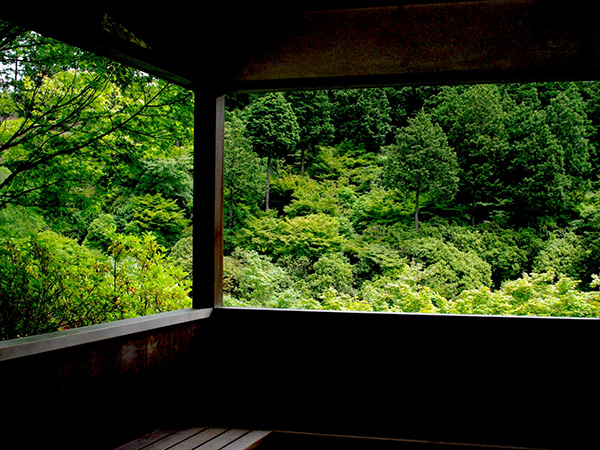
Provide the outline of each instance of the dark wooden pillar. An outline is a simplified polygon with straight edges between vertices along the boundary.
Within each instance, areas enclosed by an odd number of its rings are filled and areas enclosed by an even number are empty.
[[[194,238],[194,269],[193,308],[210,308],[222,305],[223,218],[223,154],[224,132],[224,97],[208,92],[197,92],[195,99],[194,178],[194,203],[193,216]]]

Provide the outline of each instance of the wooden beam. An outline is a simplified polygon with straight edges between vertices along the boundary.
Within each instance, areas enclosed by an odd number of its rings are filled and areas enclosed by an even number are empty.
[[[218,86],[221,91],[289,89],[299,87],[345,87],[402,84],[521,81],[567,79],[592,79],[600,77],[600,23],[595,20],[595,1],[570,2],[566,0],[513,0],[447,1],[432,2],[419,0],[410,2],[384,2],[373,6],[342,2],[315,6],[312,2],[297,2],[275,7],[214,5],[208,10],[193,11],[188,8],[174,8],[169,11],[129,11],[120,4],[109,5],[104,3],[79,9],[75,18],[58,8],[35,9],[26,13],[4,10],[0,12],[2,18],[126,63],[194,89]],[[222,20],[228,39],[216,39],[212,30],[215,22]],[[140,46],[125,38],[131,35],[148,45]],[[121,28],[127,31],[124,40]]]
[[[247,62],[239,69],[234,82],[240,90],[288,88],[307,86],[324,87],[405,83],[431,83],[571,78],[596,78],[600,73],[600,22],[593,20],[593,2],[568,2],[561,0],[493,0],[456,3],[421,4],[400,6],[301,12],[273,22],[270,38],[259,41],[249,53]]]

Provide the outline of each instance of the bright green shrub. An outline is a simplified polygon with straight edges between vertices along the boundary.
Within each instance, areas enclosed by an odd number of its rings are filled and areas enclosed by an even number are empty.
[[[237,248],[230,256],[224,256],[223,271],[223,282],[224,302],[225,306],[239,306],[265,308],[312,309],[320,307],[317,301],[304,296],[302,291],[294,282],[285,269],[275,264],[270,258],[255,251]]]
[[[149,194],[131,199],[132,207],[132,223],[139,228],[139,234],[148,231],[154,233],[159,244],[166,247],[170,247],[181,238],[182,232],[191,222],[186,218],[184,212],[177,204],[175,200],[169,200],[164,198],[161,193],[154,195]]]
[[[449,243],[461,251],[469,253],[473,252],[490,265],[492,282],[495,287],[499,287],[503,281],[520,277],[522,273],[530,270],[530,264],[534,254],[537,250],[537,242],[535,236],[527,229],[518,230],[504,229],[487,224],[477,227],[462,226],[437,223],[433,227],[425,225],[421,228],[423,233],[441,238],[444,242]]]
[[[463,290],[491,286],[491,266],[472,251],[460,251],[453,245],[436,238],[424,237],[402,243],[401,255],[423,266],[423,284],[432,289],[443,297],[450,299],[459,295]]]
[[[192,306],[188,295],[190,284],[182,270],[175,267],[151,234],[142,237],[126,236],[112,233],[108,256],[51,231],[45,231],[18,239],[4,238],[5,245],[0,247],[0,339],[7,339],[106,322],[113,320],[162,312]]]
[[[479,256],[491,266],[493,286],[497,288],[505,281],[518,278],[525,272],[531,270],[531,262],[537,250],[539,240],[530,229],[517,230],[492,228],[490,229],[484,229],[481,234],[482,238],[482,249]]]
[[[512,297],[515,302],[513,314],[518,315],[552,316],[569,317],[600,317],[600,295],[596,292],[581,292],[578,288],[579,282],[561,274],[556,275],[553,271],[539,274],[524,274],[522,278],[507,282],[501,290]]]
[[[405,265],[401,271],[380,277],[373,281],[366,281],[362,286],[360,296],[371,305],[374,311],[429,313],[439,312],[439,308],[443,306],[446,300],[432,289],[421,283],[423,273],[420,265]]]
[[[445,308],[440,312],[454,314],[500,315],[511,315],[513,311],[513,301],[511,297],[501,292],[492,291],[489,287],[482,287],[475,289],[471,289],[461,292],[459,296],[447,303]]]
[[[73,240],[50,231],[46,231],[18,239],[4,238],[0,250],[0,340],[9,339],[81,326],[110,320],[117,307],[111,302],[111,298],[101,296],[107,269],[104,258],[96,251],[80,246]]]
[[[288,255],[296,257],[306,257],[314,259],[327,252],[340,251],[344,238],[342,234],[342,223],[338,218],[319,213],[291,218],[284,218],[280,219],[271,214],[265,214],[259,217],[251,218],[246,225],[238,234],[237,239],[238,245],[278,258]]]
[[[113,315],[114,319],[135,317],[191,307],[191,300],[188,296],[192,282],[187,278],[187,273],[180,267],[176,266],[152,233],[145,233],[141,236],[131,236],[115,233],[108,251],[110,257],[108,269],[106,273],[106,282],[100,295],[104,298],[109,298],[118,307],[118,311]]]
[[[85,239],[83,243],[86,247],[99,250],[106,252],[111,244],[111,236],[116,230],[116,221],[114,215],[108,214],[102,214],[93,220],[88,228],[88,231]]]
[[[373,307],[368,301],[360,299],[355,296],[340,292],[333,288],[328,288],[317,296],[320,302],[320,309],[328,310],[347,311],[373,311]]]
[[[410,220],[411,212],[411,203],[408,199],[401,201],[396,192],[387,190],[379,187],[374,187],[369,191],[361,196],[354,202],[350,217],[355,228],[359,232],[374,224],[379,224],[388,225],[396,223],[408,217]]]
[[[188,278],[193,281],[193,236],[186,236],[178,241],[170,250],[169,255],[172,259],[173,265],[180,268],[187,273]]]
[[[305,256],[314,257],[327,252],[340,250],[343,238],[340,232],[340,223],[339,219],[323,214],[312,214],[312,215],[296,217],[291,219],[284,219],[280,221],[278,229],[282,245],[283,243],[282,253],[289,253],[298,256]]]
[[[237,298],[254,301],[262,305],[266,304],[276,293],[284,289],[288,279],[286,272],[282,268],[275,265],[268,257],[251,250],[236,249],[231,256],[224,257],[223,276],[224,293],[231,294]]]
[[[294,176],[294,187],[290,203],[284,207],[284,211],[287,217],[291,218],[299,216],[321,213],[335,216],[340,214],[337,196],[337,186],[335,182],[326,182],[320,183],[308,177]]]
[[[378,179],[380,170],[377,162],[380,157],[378,154],[366,152],[363,145],[355,145],[347,141],[338,144],[334,147],[322,146],[318,147],[318,151],[314,162],[308,171],[311,177],[319,181],[327,180],[336,181],[344,179],[348,180],[348,183],[353,186],[356,192],[363,193],[371,189],[374,181]]]
[[[600,317],[600,295],[597,291],[591,292],[581,292],[578,287],[579,282],[563,275],[557,275],[552,271],[542,273],[524,274],[521,278],[506,282],[499,291],[494,291],[484,288],[464,291],[456,299],[449,302],[443,311],[447,313],[544,316],[573,317]]]
[[[32,233],[36,233],[48,228],[46,222],[42,216],[40,211],[35,208],[30,208],[14,205],[8,205],[0,210],[0,236],[23,237],[28,236]]]
[[[354,276],[358,280],[368,280],[391,271],[395,271],[401,269],[407,262],[406,258],[401,257],[400,253],[395,249],[385,243],[374,239],[370,239],[363,234],[359,237],[345,242],[343,247],[344,253],[348,255],[353,265]]]
[[[533,270],[536,272],[543,272],[552,271],[574,278],[578,278],[582,276],[584,263],[588,255],[588,251],[583,247],[583,238],[572,232],[558,232],[551,235],[537,255],[533,263]]]
[[[353,279],[353,269],[352,265],[346,256],[338,252],[324,253],[314,264],[312,268],[313,272],[308,278],[308,283],[311,290],[316,293],[321,293],[333,289],[341,293],[350,294],[354,292]]]
[[[167,199],[177,200],[182,207],[187,204],[192,200],[193,194],[193,160],[191,152],[186,152],[185,154],[175,157],[162,157],[146,159],[141,161],[141,172],[136,180],[135,194],[142,196],[148,194],[154,195],[159,193]]]

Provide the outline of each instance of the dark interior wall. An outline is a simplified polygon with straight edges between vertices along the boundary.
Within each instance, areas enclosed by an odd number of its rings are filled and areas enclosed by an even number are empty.
[[[598,322],[594,320],[344,313],[241,310],[215,310],[211,328],[214,341],[220,343],[213,353],[214,387],[203,400],[212,423],[272,429],[448,442],[475,443],[561,449],[591,448],[596,439],[596,406],[599,399],[594,380]]]

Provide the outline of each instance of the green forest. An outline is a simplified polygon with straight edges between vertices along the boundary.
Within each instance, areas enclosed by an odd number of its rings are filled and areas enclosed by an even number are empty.
[[[599,278],[600,220],[598,149],[600,130],[600,84],[596,82],[556,82],[518,84],[433,86],[281,92],[230,96],[226,102],[224,302],[230,306],[429,313],[598,317],[600,312]]]
[[[224,302],[225,306],[428,313],[600,317],[600,182],[600,85],[599,81],[491,85],[405,86],[234,94],[226,96],[224,167]],[[0,335],[2,340],[189,307],[192,284],[194,94],[183,88],[103,58],[0,22]]]

